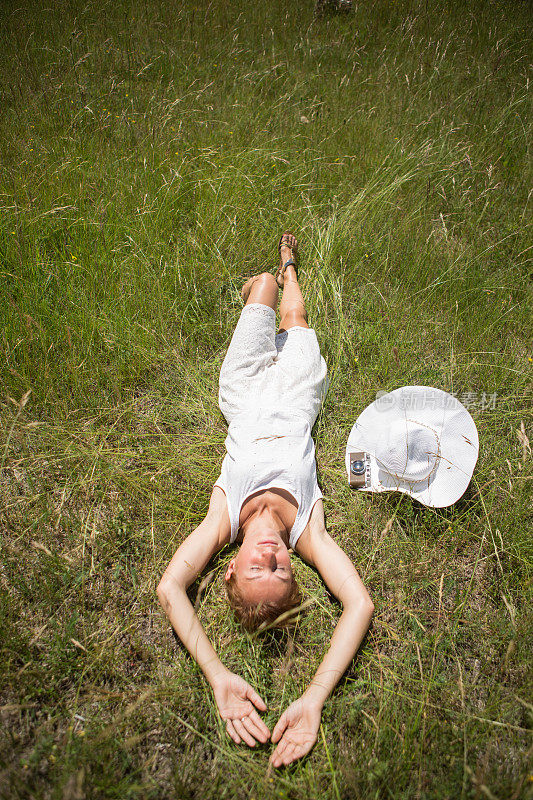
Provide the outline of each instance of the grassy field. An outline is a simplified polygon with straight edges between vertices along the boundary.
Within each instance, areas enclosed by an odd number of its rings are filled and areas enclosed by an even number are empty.
[[[313,19],[313,2],[126,2],[5,0],[0,38],[0,221],[2,349],[0,514],[0,798],[217,798],[517,800],[528,795],[531,748],[531,422],[531,8],[527,3],[393,0],[354,3],[353,13]],[[318,742],[308,758],[279,773],[267,769],[271,747],[239,748],[227,739],[208,685],[193,661],[173,636],[154,589],[175,548],[204,516],[224,452],[225,424],[217,405],[217,376],[241,307],[240,290],[246,276],[276,266],[276,238],[288,227],[302,242],[302,283],[332,383],[313,433],[329,531],[351,556],[377,608],[362,648],[325,707]],[[398,494],[356,495],[347,487],[343,451],[351,424],[378,392],[409,384],[429,385],[457,393],[479,426],[480,456],[470,488],[456,506],[429,510]],[[240,630],[228,611],[221,577],[232,552],[228,547],[212,565],[213,579],[199,599],[199,616],[224,663],[250,681],[267,701],[269,726],[307,684],[324,654],[340,611],[315,572],[295,558],[295,571],[310,605],[295,632],[251,637]]]

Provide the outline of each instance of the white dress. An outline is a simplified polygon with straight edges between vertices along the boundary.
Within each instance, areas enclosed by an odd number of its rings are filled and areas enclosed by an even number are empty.
[[[317,482],[315,452],[311,431],[328,388],[327,365],[321,354],[315,331],[311,328],[293,327],[280,334],[275,333],[276,316],[274,309],[259,303],[251,303],[243,308],[221,369],[219,385],[219,406],[229,425],[225,443],[227,452],[222,464],[221,473],[215,484],[225,492],[231,526],[230,541],[234,542],[238,532],[241,507],[250,495],[269,488],[283,488],[293,496],[298,505],[295,522],[289,534],[289,543],[293,548],[308,522],[314,503],[323,496]]]

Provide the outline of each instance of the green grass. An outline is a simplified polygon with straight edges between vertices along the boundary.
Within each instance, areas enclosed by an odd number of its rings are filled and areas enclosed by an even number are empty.
[[[0,312],[2,316],[0,658],[0,797],[13,798],[388,798],[511,799],[526,797],[531,739],[531,454],[520,428],[531,439],[531,44],[527,3],[484,2],[355,2],[352,13],[313,21],[313,2],[79,2],[39,4],[4,2],[0,62]],[[239,290],[246,276],[275,266],[277,237],[288,227],[302,240],[302,285],[333,384],[313,433],[329,531],[355,562],[377,608],[360,652],[324,708],[321,733],[310,757],[281,772],[267,771],[270,746],[251,751],[229,743],[203,675],[172,635],[154,589],[175,548],[202,518],[224,453],[225,424],[217,406],[217,376],[241,306]],[[445,510],[426,509],[397,494],[355,496],[346,483],[343,454],[349,428],[376,393],[411,383],[459,393],[474,392],[481,453],[471,486],[461,502]],[[267,725],[306,687],[327,646],[340,611],[313,570],[295,558],[295,571],[311,605],[292,638],[285,632],[249,638],[229,615],[221,579],[229,548],[211,566],[216,576],[203,595],[199,615],[224,663],[251,682],[268,703]],[[494,409],[481,407],[482,393],[498,394]]]

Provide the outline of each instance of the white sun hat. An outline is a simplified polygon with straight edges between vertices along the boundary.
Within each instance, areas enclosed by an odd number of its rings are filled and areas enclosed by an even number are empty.
[[[349,435],[346,451],[346,469],[350,477],[350,453],[359,452],[366,454],[364,461],[366,465],[364,484],[359,490],[372,492],[399,491],[408,494],[426,506],[445,507],[453,504],[463,495],[470,481],[478,457],[479,439],[475,423],[467,409],[452,395],[434,387],[418,386],[404,386],[387,393],[378,391],[375,401],[360,414]]]

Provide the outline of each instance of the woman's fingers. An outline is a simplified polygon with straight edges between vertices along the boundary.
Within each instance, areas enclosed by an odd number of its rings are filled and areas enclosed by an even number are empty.
[[[274,767],[286,766],[301,758],[309,752],[313,743],[312,741],[304,743],[296,743],[284,738],[283,738],[271,756],[271,760]]]
[[[227,732],[230,737],[236,744],[240,744],[241,740],[236,731],[231,720],[227,720],[226,728]]]
[[[256,743],[255,739],[252,736],[244,726],[243,722],[239,719],[233,719],[233,725],[235,729],[238,734],[250,747],[254,747]]]
[[[270,737],[270,731],[266,724],[261,718],[256,710],[252,709],[248,716],[257,727],[262,731],[266,738],[265,741]]]
[[[246,716],[241,720],[244,726],[248,732],[258,740],[264,743],[268,740],[268,734],[263,730],[252,720],[250,716]]]
[[[246,693],[246,697],[261,711],[265,711],[267,707],[262,699],[254,689],[249,685]]]
[[[283,739],[278,745],[271,757],[272,762],[275,768],[279,766],[283,763],[282,759],[283,755],[287,748],[289,744],[288,740]]]
[[[299,757],[295,754],[295,749],[296,749],[294,744],[289,744],[285,750],[282,756],[282,764],[287,765]]]
[[[272,734],[272,742],[276,743],[281,737],[288,725],[288,717],[285,711],[281,716],[276,725]]]
[[[308,754],[312,748],[316,740],[316,736],[315,738],[311,738],[304,744],[299,746],[298,758]]]

